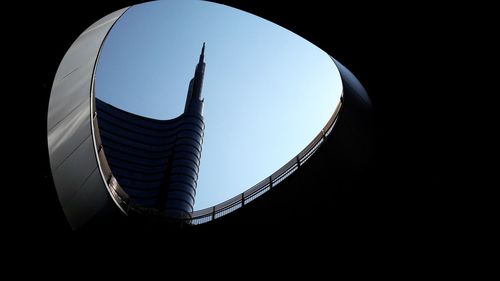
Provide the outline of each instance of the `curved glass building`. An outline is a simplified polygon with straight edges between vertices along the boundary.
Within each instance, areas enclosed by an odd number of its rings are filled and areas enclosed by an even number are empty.
[[[96,98],[97,121],[103,150],[112,173],[121,187],[127,194],[132,205],[137,209],[144,211],[158,212],[169,218],[178,219],[188,219],[193,210],[199,168],[202,149],[204,130],[202,89],[205,64],[204,59],[204,43],[194,77],[190,82],[184,113],[172,120],[157,120],[141,116],[122,110]]]

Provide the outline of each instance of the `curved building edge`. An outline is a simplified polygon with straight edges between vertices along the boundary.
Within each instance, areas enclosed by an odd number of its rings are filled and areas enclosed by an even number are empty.
[[[73,229],[77,229],[93,219],[101,217],[105,218],[112,214],[117,214],[116,205],[122,214],[128,214],[133,205],[130,197],[123,190],[113,176],[102,147],[102,142],[98,133],[98,125],[96,117],[96,107],[94,101],[94,77],[100,49],[109,31],[117,20],[125,13],[128,8],[124,8],[105,17],[95,23],[80,35],[65,55],[57,72],[53,83],[49,105],[49,113],[47,119],[47,133],[51,168],[59,200],[68,221]],[[332,58],[340,72],[344,89],[343,99],[341,103],[345,102],[344,106],[354,106],[370,110],[371,102],[364,88],[354,75],[341,64]],[[186,218],[191,219],[189,214]]]
[[[106,183],[105,174],[99,163],[99,159],[93,125],[93,114],[92,93],[95,68],[102,43],[113,26],[129,8],[125,7],[104,17],[89,27],[76,39],[67,52],[59,65],[51,90],[47,119],[47,135],[50,165],[58,198],[66,218],[72,229],[77,229],[96,217],[106,216],[105,213],[115,213],[117,204],[124,213],[123,205],[117,198],[115,190]]]

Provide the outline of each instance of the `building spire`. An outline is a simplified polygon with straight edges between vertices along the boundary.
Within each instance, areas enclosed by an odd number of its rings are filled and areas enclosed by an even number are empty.
[[[204,41],[203,45],[199,60],[199,63],[202,63],[204,60],[205,42]]]
[[[195,75],[191,80],[189,85],[188,94],[186,101],[185,108],[184,112],[195,111],[202,112],[203,103],[202,92],[203,81],[205,65],[204,59],[205,43],[204,41],[198,63],[195,70]]]

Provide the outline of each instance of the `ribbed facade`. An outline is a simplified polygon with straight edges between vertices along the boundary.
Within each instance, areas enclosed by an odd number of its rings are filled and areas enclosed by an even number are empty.
[[[178,219],[189,218],[193,208],[202,149],[204,129],[203,110],[203,101],[201,97],[204,69],[204,46],[194,76],[189,85],[188,96],[186,102],[185,112],[178,117],[170,120],[157,120],[130,113],[115,107],[96,98],[97,117],[103,148],[109,165],[114,176],[120,185],[136,205],[156,209],[168,217]]]

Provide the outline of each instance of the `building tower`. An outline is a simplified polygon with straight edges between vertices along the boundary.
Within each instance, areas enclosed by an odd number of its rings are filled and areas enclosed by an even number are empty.
[[[144,117],[119,109],[96,98],[96,105],[100,135],[105,155],[112,173],[121,187],[127,193],[133,205],[142,210],[151,210],[173,219],[189,219],[194,203],[201,155],[204,131],[203,107],[204,101],[201,94],[202,90],[205,65],[204,58],[205,42],[202,49],[194,75],[189,84],[184,112],[178,117],[168,120],[158,120]]]

